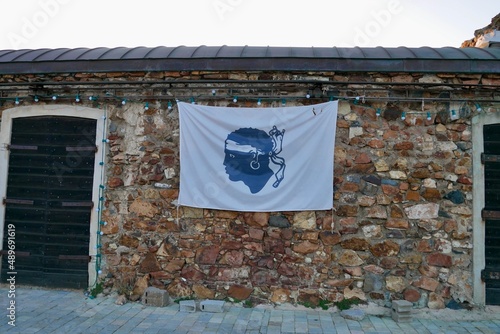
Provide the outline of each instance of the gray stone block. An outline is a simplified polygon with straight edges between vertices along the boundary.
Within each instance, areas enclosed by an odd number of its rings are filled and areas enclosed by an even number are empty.
[[[410,313],[413,305],[412,303],[405,300],[396,300],[392,302],[392,310],[393,312],[402,313]]]
[[[182,312],[196,312],[196,302],[193,300],[181,300],[183,301],[179,301],[179,310]]]
[[[363,320],[366,314],[365,311],[358,309],[352,309],[341,311],[340,315],[344,318],[347,319],[352,320],[359,321]]]
[[[144,305],[150,306],[163,307],[169,305],[170,301],[170,299],[167,291],[159,289],[155,287],[148,287],[144,292],[142,300]]]
[[[404,322],[411,322],[411,314],[409,313],[402,313],[392,312],[392,318],[394,321],[399,323]]]
[[[201,311],[219,313],[224,311],[224,306],[225,302],[224,301],[214,300],[207,300],[200,302],[200,307]]]

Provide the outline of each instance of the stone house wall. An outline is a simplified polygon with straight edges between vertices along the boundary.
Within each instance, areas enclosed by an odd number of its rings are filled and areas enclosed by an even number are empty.
[[[313,78],[322,81],[397,83],[409,85],[383,86],[364,101],[340,100],[336,139],[334,171],[334,211],[261,213],[220,211],[176,206],[179,184],[179,126],[176,105],[169,111],[166,99],[156,99],[147,85],[127,90],[127,83],[116,87],[122,96],[131,98],[125,105],[109,99],[98,101],[83,100],[78,104],[105,109],[109,120],[107,132],[109,143],[106,161],[106,186],[103,219],[108,224],[102,227],[102,279],[108,289],[127,292],[131,300],[137,300],[147,284],[166,289],[175,297],[251,299],[258,302],[318,303],[320,298],[332,302],[354,297],[384,305],[395,299],[406,299],[421,307],[441,308],[449,301],[472,302],[472,165],[472,142],[471,117],[479,112],[473,103],[463,103],[458,110],[460,118],[450,120],[449,103],[405,101],[410,85],[430,82],[437,84],[431,93],[423,92],[415,97],[426,98],[451,90],[446,84],[465,85],[478,82],[480,75],[467,74],[345,73],[197,72],[162,72],[0,76],[0,82],[73,81],[94,82],[165,80],[163,81],[228,79],[249,80],[288,80],[287,105],[311,104],[326,100],[299,98],[309,92],[305,86],[292,83],[295,78]],[[255,101],[244,100],[234,103],[229,98],[216,97],[197,100],[199,104],[255,106]],[[474,99],[474,91],[463,86],[452,94],[455,99]],[[500,85],[500,75],[484,75],[481,79],[484,85]],[[499,112],[499,103],[488,103],[481,106],[485,113]],[[351,84],[347,88],[361,95],[370,85]],[[189,88],[192,96],[208,95],[206,89]],[[143,102],[133,101],[136,95],[149,102],[149,109],[145,110]],[[65,87],[67,94],[77,94],[78,86]],[[393,102],[383,101],[395,94],[401,99]],[[14,106],[10,103],[4,103],[0,111]],[[219,85],[218,90],[229,90],[230,86]],[[53,103],[76,104],[72,100]],[[104,96],[105,92],[97,91],[93,94]],[[249,89],[247,94],[259,94]]]

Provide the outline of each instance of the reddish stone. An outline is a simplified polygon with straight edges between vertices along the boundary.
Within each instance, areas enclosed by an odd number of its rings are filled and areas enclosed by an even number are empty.
[[[357,219],[353,217],[349,217],[351,218],[344,218],[339,220],[340,227],[338,231],[342,234],[353,234],[357,233],[359,228],[357,223]]]
[[[226,240],[221,243],[221,249],[225,249],[236,250],[241,249],[243,245],[242,244],[241,242],[229,240]]]
[[[243,214],[244,220],[247,225],[255,227],[263,227],[268,225],[268,223],[270,215],[269,213],[261,212],[256,212],[250,213],[248,212]]]
[[[418,280],[413,282],[412,285],[419,288],[429,291],[434,292],[437,288],[439,286],[439,282],[437,280],[423,276]]]
[[[265,270],[260,270],[251,275],[250,279],[254,287],[255,286],[267,286],[276,285],[278,282],[278,276],[276,272],[275,271]]]
[[[117,177],[113,177],[108,180],[108,187],[111,188],[116,188],[124,185],[124,183],[122,179]]]
[[[319,235],[320,240],[322,241],[324,245],[330,245],[330,246],[338,244],[341,240],[341,236],[339,233],[335,232],[326,231],[322,231]]]
[[[319,245],[315,243],[311,243],[310,241],[306,240],[306,241],[299,243],[294,244],[293,249],[295,252],[303,254],[308,254],[314,252],[319,249]]]
[[[432,266],[446,267],[449,268],[452,266],[452,259],[449,255],[441,253],[434,253],[427,256],[427,263]]]
[[[391,196],[398,194],[400,190],[399,189],[398,187],[384,184],[381,186],[384,194],[389,195],[393,195]]]
[[[400,248],[398,244],[392,241],[386,241],[376,244],[369,248],[371,252],[374,256],[378,257],[393,256],[398,254],[399,252],[399,248]]]
[[[262,229],[250,228],[249,230],[249,234],[250,238],[260,240],[262,240],[264,235],[264,231]]]
[[[420,201],[420,195],[418,191],[409,190],[406,194],[406,200],[409,201],[413,201],[415,202]]]
[[[461,175],[457,180],[457,182],[463,184],[468,185],[472,185],[472,179],[463,175]]]
[[[411,150],[415,147],[414,146],[413,142],[402,142],[400,143],[396,143],[393,148],[395,150]]]
[[[397,258],[393,257],[385,257],[381,259],[380,264],[381,267],[386,269],[390,269],[395,268],[398,264],[399,262]]]
[[[219,246],[212,245],[214,246],[209,246],[198,249],[196,253],[196,257],[195,259],[196,263],[203,264],[215,264],[216,261],[220,250]]]
[[[139,240],[135,238],[131,237],[127,235],[122,235],[122,236],[119,241],[120,245],[125,246],[131,248],[137,248],[139,244]]]
[[[175,273],[181,271],[185,263],[185,260],[183,259],[175,259],[170,261],[169,261],[166,267],[165,266],[165,270],[171,273]]]
[[[195,265],[187,265],[185,266],[184,266],[181,272],[181,277],[191,281],[200,281],[204,279],[205,279],[205,274],[198,269]]]
[[[371,162],[373,160],[365,153],[360,153],[356,158],[354,162],[357,164],[366,164]]]
[[[247,227],[243,224],[234,222],[231,222],[229,228],[229,233],[233,235],[240,236],[241,236],[247,233],[246,228]]]
[[[263,251],[263,246],[261,243],[253,242],[248,242],[243,245],[244,248],[249,250],[256,251],[262,253]]]
[[[431,174],[430,173],[429,169],[425,168],[419,168],[411,173],[411,175],[412,177],[420,179],[424,179],[429,178]]]
[[[293,230],[291,229],[282,229],[281,234],[282,239],[289,240],[291,240],[293,236]]]
[[[226,264],[234,267],[238,267],[242,265],[243,264],[244,254],[239,251],[233,250],[225,253],[222,257],[220,261],[221,264]]]
[[[246,300],[250,296],[253,291],[253,289],[239,285],[233,285],[229,288],[228,292],[228,296],[234,299],[241,300]]]
[[[439,273],[439,269],[437,267],[425,265],[421,265],[418,269],[421,274],[427,277],[433,278],[438,277]]]
[[[418,290],[410,288],[408,288],[404,291],[403,295],[405,300],[413,303],[418,302],[420,299],[421,295]]]
[[[393,218],[401,218],[405,217],[404,214],[403,210],[398,206],[396,205],[392,205],[390,209],[390,217]]]
[[[385,227],[388,229],[398,229],[407,230],[409,227],[409,223],[407,220],[401,219],[388,219],[385,224]]]
[[[148,253],[145,257],[141,263],[139,268],[139,272],[146,273],[160,271],[161,269],[159,265],[155,255],[152,253]]]
[[[336,212],[337,216],[346,217],[356,217],[358,213],[358,207],[356,206],[345,205],[341,205],[337,208]]]
[[[383,140],[375,139],[371,139],[367,144],[369,147],[374,148],[379,148],[377,149],[384,148],[385,146],[385,142]]]
[[[428,201],[436,201],[441,199],[442,197],[438,189],[432,188],[426,188],[422,194],[422,197],[426,199]]]
[[[264,249],[266,253],[279,254],[284,254],[285,252],[285,244],[283,240],[279,239],[273,239],[267,238],[264,242]]]
[[[285,262],[281,263],[277,270],[278,273],[285,276],[292,277],[296,275],[296,272],[294,267],[290,264],[284,263]]]
[[[429,253],[431,252],[433,248],[432,241],[430,240],[420,240],[417,245],[417,251],[422,253]]]
[[[358,238],[350,238],[352,239],[347,239],[343,241],[342,240],[341,247],[345,249],[349,249],[357,251],[364,251],[369,249],[370,245],[370,244],[366,239]]]

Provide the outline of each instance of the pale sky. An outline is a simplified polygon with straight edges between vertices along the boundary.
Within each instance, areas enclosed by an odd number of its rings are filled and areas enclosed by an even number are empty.
[[[500,12],[500,0],[469,1],[471,0],[309,0],[144,0],[137,1],[85,0],[0,0],[3,15],[0,21],[0,49],[19,49],[97,47],[178,46],[220,45],[247,46],[362,47],[393,47],[402,46],[413,47],[428,46],[433,47],[460,46],[463,41],[472,38],[475,30],[488,25],[493,17]]]

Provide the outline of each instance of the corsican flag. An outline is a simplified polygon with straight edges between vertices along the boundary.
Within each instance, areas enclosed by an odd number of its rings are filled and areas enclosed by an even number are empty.
[[[334,149],[338,101],[306,106],[274,108],[241,108],[204,106],[180,102],[178,106],[180,115],[180,191],[178,201],[179,205],[204,208],[250,212],[324,210],[333,208],[333,171]]]

